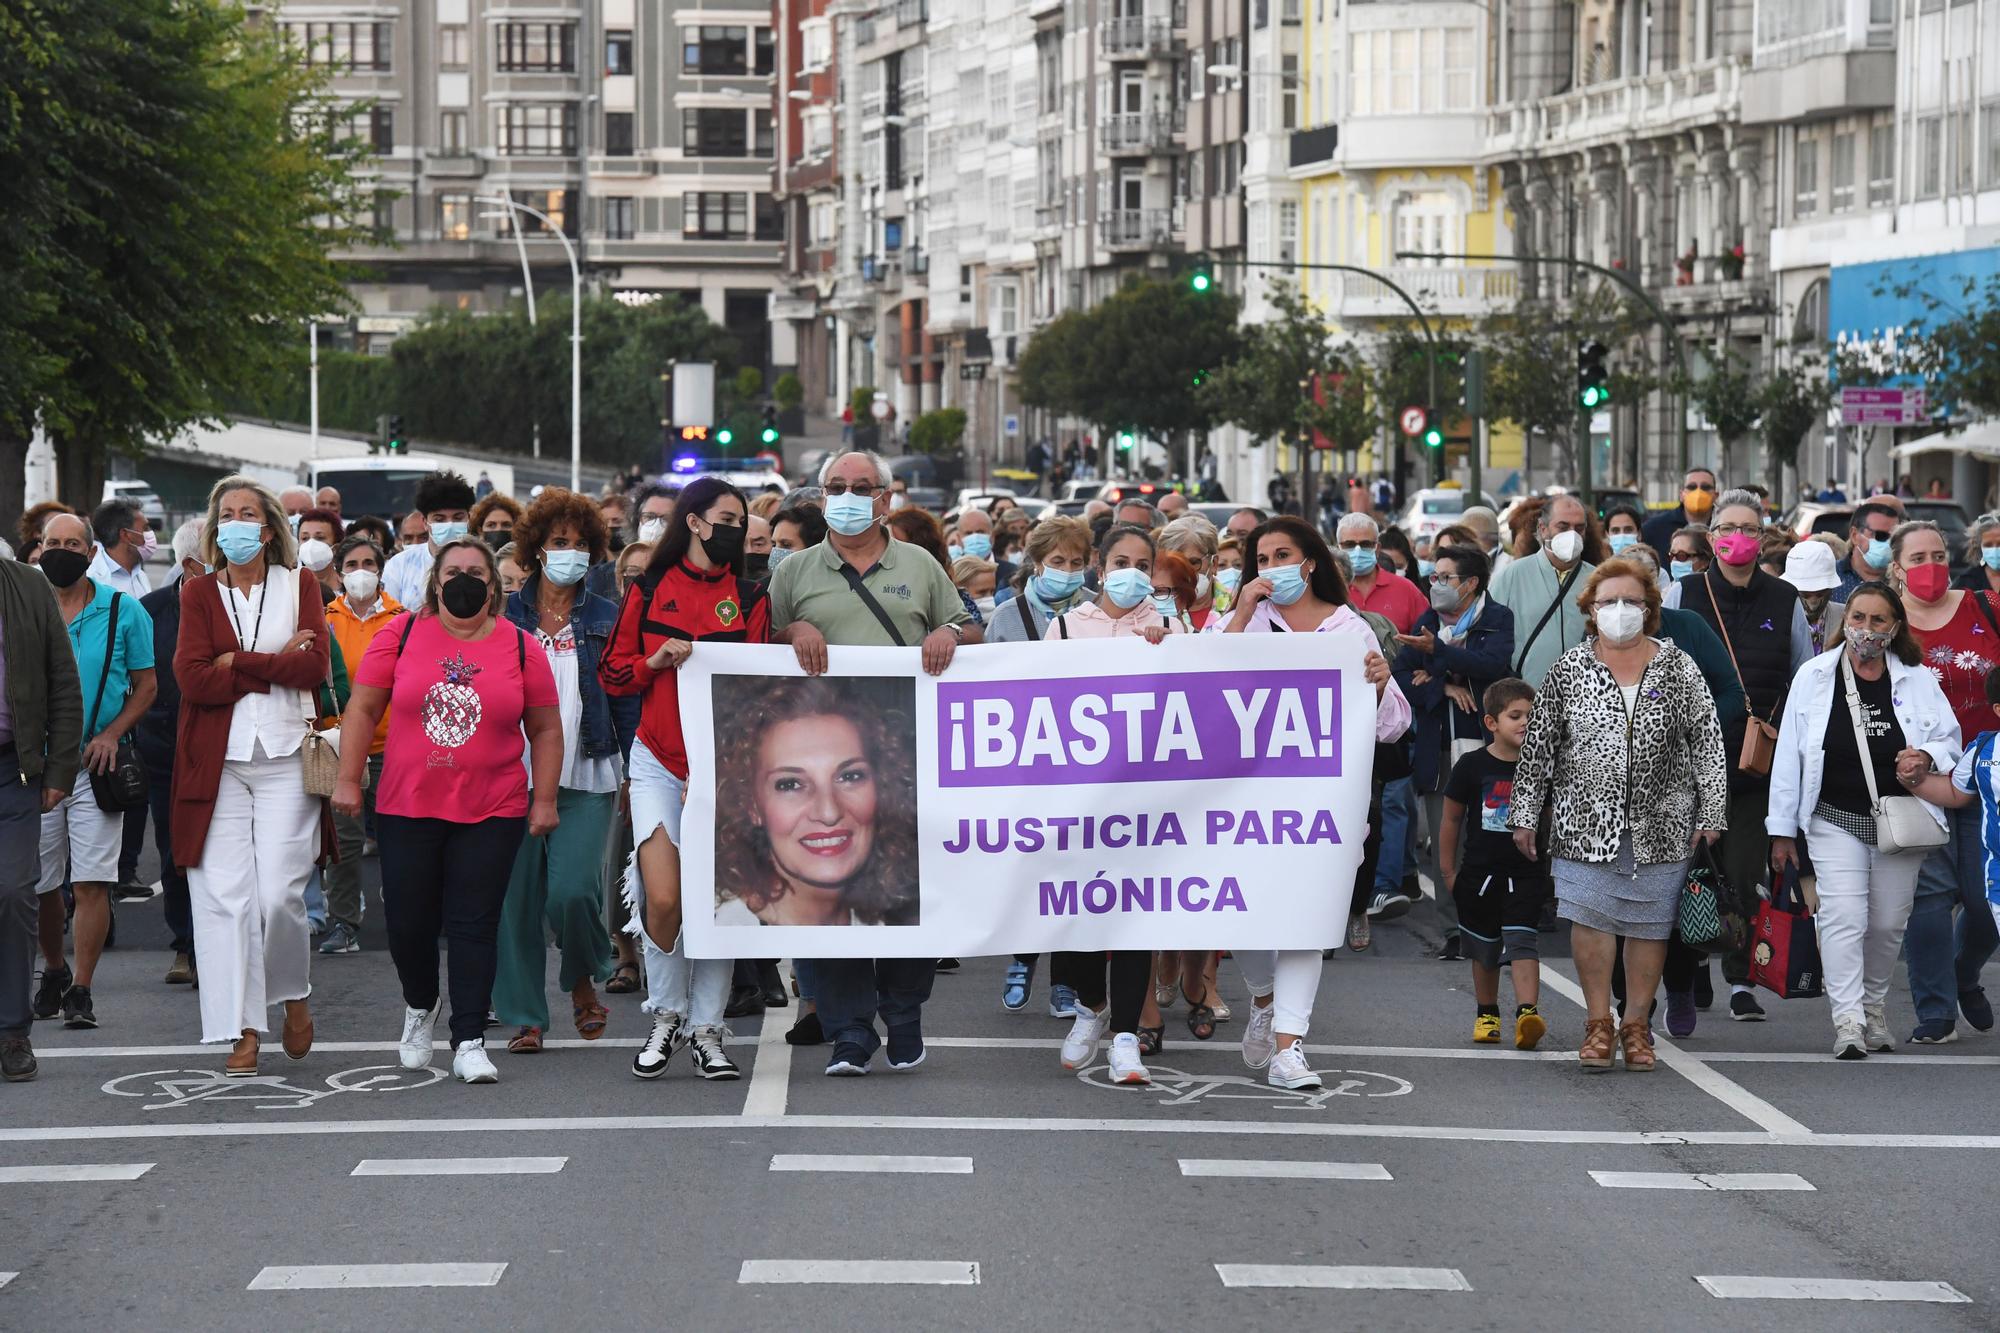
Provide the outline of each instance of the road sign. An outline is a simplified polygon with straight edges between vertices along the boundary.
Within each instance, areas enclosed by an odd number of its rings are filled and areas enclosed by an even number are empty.
[[[887,396],[878,395],[871,404],[870,411],[873,418],[878,422],[888,419],[892,414],[893,410]]]
[[[1003,433],[1009,437],[1017,437],[1020,433],[1020,420],[1018,415],[1009,414],[1004,417],[1003,424]]]
[[[1421,434],[1425,428],[1427,417],[1425,409],[1419,406],[1412,406],[1402,409],[1399,420],[1402,433],[1413,438]]]
[[[1846,425],[1880,425],[1901,426],[1926,424],[1930,420],[1924,389],[1842,387],[1840,394],[1841,421]]]

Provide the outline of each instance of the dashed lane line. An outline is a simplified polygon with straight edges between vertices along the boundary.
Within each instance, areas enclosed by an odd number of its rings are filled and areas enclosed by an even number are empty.
[[[867,1260],[745,1260],[739,1272],[738,1284],[916,1285],[980,1285],[980,1271],[977,1262],[959,1261]]]
[[[1590,1170],[1590,1177],[1601,1187],[1646,1190],[1816,1192],[1816,1187],[1799,1175],[1791,1173],[1693,1173]]]
[[[530,1175],[554,1174],[561,1172],[569,1159],[565,1156],[543,1157],[461,1157],[382,1159],[363,1159],[349,1174],[355,1177]]]
[[[477,1287],[496,1286],[508,1265],[504,1263],[411,1263],[290,1266],[267,1266],[260,1271],[246,1289],[252,1291],[343,1290],[398,1288]]]
[[[1697,1276],[1695,1280],[1713,1296],[1730,1299],[1809,1300],[1971,1304],[1971,1299],[1948,1283],[1933,1281],[1891,1281],[1813,1277],[1791,1277],[1732,1275],[1728,1276]]]
[[[899,1155],[776,1154],[772,1158],[768,1169],[773,1172],[889,1174],[974,1174],[974,1160],[969,1157]]]
[[[56,1164],[0,1167],[0,1184],[30,1184],[69,1183],[137,1180],[153,1169],[154,1163]]]
[[[1208,1178],[1325,1180],[1359,1181],[1389,1181],[1394,1178],[1382,1164],[1321,1161],[1213,1159],[1179,1159],[1181,1176]]]
[[[1454,1269],[1410,1267],[1247,1264],[1218,1264],[1213,1265],[1224,1286],[1235,1288],[1296,1288],[1385,1291],[1440,1291],[1469,1292],[1474,1290],[1460,1271]]]

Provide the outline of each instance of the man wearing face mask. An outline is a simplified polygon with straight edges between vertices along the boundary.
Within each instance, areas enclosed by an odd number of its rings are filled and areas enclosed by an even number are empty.
[[[1764,514],[1758,496],[1740,489],[1723,493],[1716,502],[1711,530],[1716,558],[1707,571],[1682,578],[1664,593],[1663,606],[1695,612],[1724,640],[1744,694],[1748,715],[1723,731],[1729,779],[1728,828],[1720,843],[1722,868],[1746,921],[1755,911],[1757,885],[1763,877],[1769,845],[1764,830],[1770,795],[1769,773],[1746,770],[1740,763],[1750,716],[1775,727],[1797,669],[1816,654],[1797,588],[1757,568]],[[1732,986],[1730,1017],[1739,1021],[1762,1021],[1766,1015],[1749,986],[1748,939],[1724,955],[1722,971]]]
[[[467,533],[475,499],[472,486],[458,473],[443,470],[427,474],[418,484],[415,495],[415,512],[422,515],[427,526],[427,541],[407,547],[389,559],[381,574],[381,588],[404,607],[422,605],[430,572],[439,548],[446,542]]]
[[[302,485],[286,487],[279,495],[279,503],[288,520],[295,539],[304,515],[316,506],[316,496],[312,490]]]
[[[1516,629],[1512,672],[1537,688],[1560,655],[1583,641],[1587,619],[1575,602],[1575,594],[1596,566],[1582,559],[1589,518],[1580,500],[1568,494],[1551,497],[1540,512],[1535,533],[1541,547],[1534,555],[1514,560],[1494,576],[1490,596],[1513,611]]]
[[[144,515],[130,503],[114,500],[101,505],[91,514],[90,529],[98,547],[87,571],[88,577],[96,584],[110,587],[135,599],[143,598],[152,588],[143,563],[156,549],[157,539]]]
[[[360,873],[366,842],[366,813],[373,810],[374,795],[380,779],[389,723],[386,711],[369,742],[368,779],[364,787],[364,817],[351,817],[335,812],[334,823],[340,858],[324,870],[328,926],[318,945],[319,954],[335,955],[359,952],[360,927],[366,911]],[[351,538],[340,545],[336,556],[342,591],[325,610],[335,649],[345,662],[360,664],[371,641],[405,608],[395,599],[380,590],[380,572],[385,562],[380,547],[368,538]]]
[[[754,580],[761,581],[767,577],[773,544],[771,523],[766,519],[755,514],[747,514],[745,523],[744,562],[745,576]]]
[[[1660,552],[1668,551],[1675,532],[1691,523],[1707,523],[1713,511],[1718,485],[1716,473],[1701,466],[1689,470],[1684,476],[1680,506],[1654,514],[1641,526],[1641,541]]]
[[[993,523],[988,513],[976,508],[967,508],[960,514],[957,525],[957,543],[963,554],[985,560],[995,560],[993,537]],[[1011,583],[1017,568],[1013,562],[996,560],[996,586],[1005,587]]]
[[[1891,536],[1902,520],[1900,507],[1885,500],[1873,500],[1859,506],[1853,514],[1849,536],[1850,556],[1839,572],[1839,584],[1833,599],[1844,604],[1852,591],[1862,583],[1886,580],[1891,558]]]
[[[1374,519],[1366,514],[1349,512],[1340,522],[1335,536],[1340,551],[1347,556],[1354,577],[1347,588],[1350,601],[1357,611],[1370,611],[1389,619],[1400,633],[1409,633],[1429,609],[1425,596],[1414,584],[1380,562],[1379,555],[1381,529]]]

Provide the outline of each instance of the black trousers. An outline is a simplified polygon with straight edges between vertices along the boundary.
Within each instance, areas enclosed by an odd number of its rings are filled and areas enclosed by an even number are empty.
[[[440,999],[438,948],[440,937],[449,941],[450,1033],[454,1045],[483,1036],[497,968],[497,932],[513,865],[526,830],[526,817],[497,817],[471,824],[377,813],[383,898],[390,950],[408,1007],[429,1010]]]
[[[1676,934],[1670,938],[1663,968],[1663,984],[1669,993],[1688,993],[1694,989],[1696,973],[1706,963],[1707,955],[1688,946]],[[1627,998],[1624,969],[1624,936],[1618,938],[1612,978],[1613,994],[1619,1006],[1625,1004]]]
[[[149,803],[156,847],[161,864],[164,920],[171,933],[173,950],[194,956],[191,905],[186,874],[174,865],[171,844],[171,768],[164,773],[149,771]]]
[[[1095,1011],[1109,1005],[1112,1033],[1136,1032],[1151,976],[1152,956],[1151,951],[1109,951],[1057,952],[1051,956],[1050,984],[1068,985],[1074,989],[1080,1003]]]

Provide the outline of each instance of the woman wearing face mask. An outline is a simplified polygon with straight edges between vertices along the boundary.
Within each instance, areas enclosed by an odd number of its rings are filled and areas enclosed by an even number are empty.
[[[1928,668],[1901,598],[1886,585],[1867,582],[1848,594],[1841,649],[1814,658],[1799,671],[1791,687],[1773,763],[1767,830],[1774,873],[1797,868],[1799,834],[1808,835],[1819,895],[1816,917],[1822,972],[1835,1032],[1834,1055],[1849,1060],[1894,1048],[1883,1007],[1925,859],[1920,850],[1887,855],[1879,850],[1873,811],[1879,798],[1907,794],[1928,771],[1949,772],[1960,754],[1960,729],[1949,700]],[[1942,827],[1950,826],[1944,811],[1925,801],[1925,811]],[[1913,987],[1917,953],[1912,939]]]
[[[1611,1069],[1615,1045],[1632,1073],[1650,1071],[1656,1063],[1646,1014],[1634,1014],[1619,1027],[1612,1016],[1612,974],[1621,935],[1625,940],[1623,965],[1628,995],[1649,998],[1658,990],[1689,857],[1697,843],[1714,841],[1725,824],[1728,789],[1716,706],[1695,662],[1677,647],[1657,638],[1661,595],[1644,565],[1616,558],[1594,569],[1577,598],[1589,621],[1586,641],[1562,654],[1543,680],[1517,767],[1509,822],[1522,855],[1538,860],[1536,829],[1545,806],[1554,807],[1549,850],[1560,915],[1572,922],[1572,949],[1588,1012],[1578,1063],[1585,1071]]]
[[[706,1079],[736,1079],[739,1072],[724,1050],[724,1014],[734,966],[730,959],[688,959],[681,935],[683,908],[679,843],[689,766],[681,727],[677,673],[699,641],[765,643],[770,639],[770,605],[764,586],[742,576],[742,546],[747,508],[741,491],[718,478],[702,477],[681,492],[674,521],[656,547],[644,573],[628,590],[599,672],[604,687],[613,697],[640,697],[642,710],[630,765],[630,797],[635,855],[626,872],[626,893],[644,955],[649,995],[643,1007],[653,1024],[631,1066],[634,1076],[651,1080],[664,1074],[677,1051],[686,1045],[697,1074]]]
[[[805,503],[777,510],[772,517],[772,549],[768,568],[773,574],[784,560],[825,540],[827,528],[823,510],[819,504]]]
[[[300,758],[313,692],[329,671],[330,639],[315,577],[298,569],[289,525],[272,493],[249,478],[234,475],[212,490],[199,550],[216,572],[184,581],[174,667],[182,697],[173,786],[172,844],[176,859],[188,872],[196,951],[202,970],[200,996],[204,1042],[234,1042],[224,1070],[230,1076],[254,1077],[269,1004],[285,1004],[282,1043],[288,1058],[303,1059],[313,1040],[305,887],[316,860],[333,852],[332,836],[320,801],[305,794]]]
[[[1816,536],[1793,546],[1786,555],[1783,576],[1798,592],[1816,656],[1839,641],[1841,624],[1844,618],[1844,604],[1834,600],[1839,584],[1838,566],[1846,555],[1839,538],[1823,538]]]
[[[998,565],[993,561],[970,555],[963,555],[951,563],[950,570],[954,584],[958,587],[962,595],[971,599],[973,611],[983,623],[991,621],[994,615]]]
[[[1165,618],[1178,621],[1185,632],[1192,632],[1191,613],[1197,603],[1198,580],[1193,565],[1183,557],[1161,548],[1154,561],[1152,598],[1155,607]]]
[[[662,484],[654,483],[642,489],[635,500],[637,515],[636,540],[656,547],[665,536],[674,519],[678,505],[676,494]]]
[[[1378,559],[1383,566],[1399,576],[1419,584],[1419,592],[1425,591],[1428,585],[1419,581],[1428,576],[1419,574],[1416,552],[1407,533],[1392,524],[1384,526],[1378,536]]]
[[[1213,628],[1232,607],[1236,593],[1242,581],[1244,553],[1241,541],[1234,537],[1224,537],[1218,544],[1216,559],[1214,602],[1215,615],[1204,629]]]
[[[1678,583],[1692,574],[1703,573],[1709,569],[1715,552],[1706,524],[1693,524],[1681,528],[1673,533],[1669,545],[1667,573],[1670,583]]]
[[[472,507],[468,521],[470,531],[496,551],[514,540],[514,531],[524,513],[522,506],[510,496],[494,491],[479,499]]]
[[[1384,744],[1398,741],[1410,727],[1411,708],[1392,677],[1373,630],[1349,605],[1345,586],[1323,537],[1309,523],[1291,516],[1268,519],[1251,534],[1247,547],[1255,554],[1258,576],[1244,583],[1223,632],[1285,632],[1343,634],[1366,646],[1364,676],[1377,692],[1376,741]],[[1253,1012],[1242,1039],[1242,1057],[1251,1068],[1266,1068],[1269,1084],[1293,1090],[1321,1086],[1307,1061],[1304,1047],[1323,966],[1322,942],[1312,942],[1315,947],[1282,951],[1235,951],[1235,959],[1253,998]]]
[[[1603,520],[1607,549],[1610,555],[1622,555],[1628,548],[1642,541],[1641,531],[1643,519],[1639,511],[1631,505],[1620,504],[1612,506],[1604,515]]]
[[[1029,642],[1043,639],[1052,619],[1068,611],[1086,597],[1085,574],[1090,565],[1092,545],[1088,525],[1078,518],[1058,516],[1043,520],[1030,531],[1025,548],[1025,558],[1017,577],[1018,593],[994,618],[987,631],[987,642]]]
[[[365,910],[360,872],[366,845],[366,819],[372,818],[387,734],[386,717],[368,739],[368,758],[363,817],[335,813],[334,824],[339,850],[338,860],[323,871],[329,924],[319,943],[318,952],[327,956],[358,952],[361,925]],[[351,537],[340,546],[335,563],[341,574],[343,592],[328,605],[326,613],[336,652],[358,668],[374,638],[405,608],[380,589],[380,572],[385,559],[381,547],[371,539]],[[360,743],[360,733],[343,730],[343,738]]]
[[[1968,567],[1954,582],[1954,587],[1984,591],[2000,599],[2000,520],[1991,515],[1983,515],[1974,521],[1968,532],[1964,553]]]
[[[1156,538],[1160,552],[1176,554],[1189,565],[1195,577],[1193,594],[1186,612],[1189,627],[1197,632],[1205,630],[1216,616],[1215,604],[1217,591],[1213,576],[1217,567],[1218,535],[1213,525],[1200,515],[1188,514],[1170,521],[1158,531]]]
[[[314,574],[320,583],[323,602],[330,603],[341,592],[340,575],[333,555],[343,540],[344,532],[340,517],[329,510],[316,508],[305,511],[300,517],[297,529],[298,551],[301,566]]]
[[[609,554],[599,506],[566,488],[548,487],[536,498],[514,529],[518,561],[531,571],[521,588],[508,599],[506,615],[545,655],[555,681],[564,752],[556,796],[559,823],[551,833],[526,838],[514,861],[500,923],[493,1007],[502,1024],[518,1029],[507,1047],[513,1053],[538,1053],[550,1020],[545,987],[546,939],[552,935],[560,955],[559,987],[570,994],[573,1021],[580,1038],[594,1041],[604,1033],[609,1015],[595,989],[611,975],[611,947],[603,916],[605,851],[624,774],[620,756],[637,721],[636,710],[607,696],[599,682],[599,665],[618,615],[617,605],[582,589],[587,571]]]

